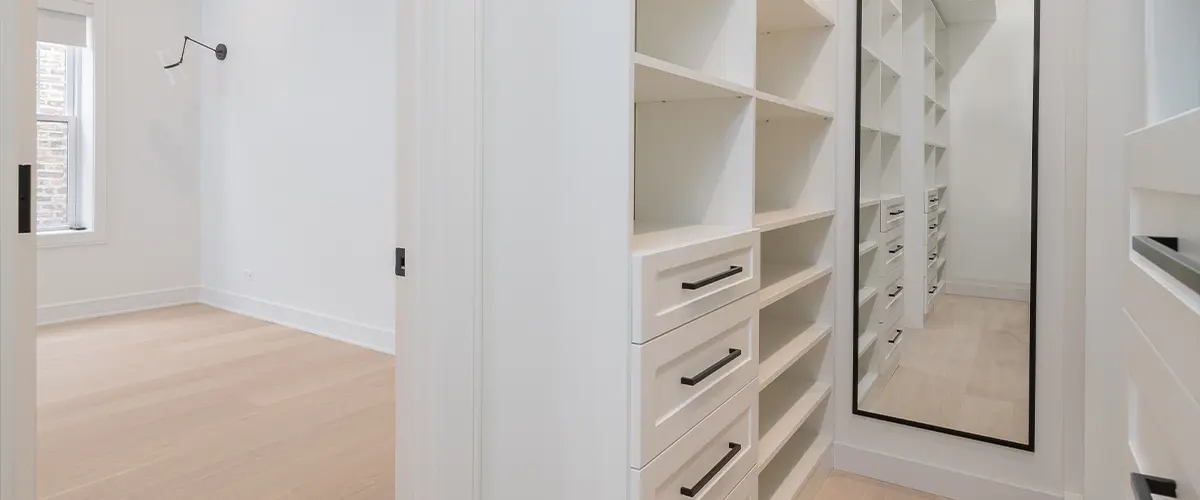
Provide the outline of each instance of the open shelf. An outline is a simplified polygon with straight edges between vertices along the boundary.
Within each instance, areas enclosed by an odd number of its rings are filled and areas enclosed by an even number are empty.
[[[856,395],[860,408],[871,391],[878,377],[878,374],[873,372],[869,372],[859,381],[858,388],[858,394]]]
[[[772,320],[765,318],[760,321],[761,355],[758,383],[760,387],[766,387],[828,337],[832,329],[831,325],[810,323],[797,325],[794,321],[783,319]]]
[[[725,226],[696,225],[677,227],[656,227],[652,224],[638,221],[635,224],[635,232],[632,238],[632,252],[636,254],[653,253],[673,249],[722,238],[746,232],[748,230]]]
[[[761,91],[752,91],[756,99],[757,119],[762,120],[803,119],[832,119],[834,113],[830,110],[788,99]]]
[[[767,32],[786,31],[801,28],[830,27],[835,25],[833,14],[827,12],[814,0],[758,0],[758,32],[762,33]]]
[[[786,209],[754,214],[754,224],[756,228],[762,231],[768,231],[776,229],[780,229],[804,223],[816,221],[834,216],[835,211],[831,209],[827,210],[812,211],[808,211],[797,209]]]
[[[878,242],[874,240],[870,240],[859,244],[859,256],[862,257],[866,256],[878,248]]]
[[[764,264],[763,269],[762,287],[759,292],[760,308],[765,308],[829,275],[832,271],[832,266],[825,264],[819,264],[797,269],[793,266],[778,264]]]
[[[815,383],[798,399],[787,408],[779,419],[768,429],[762,430],[759,445],[759,464],[769,465],[782,450],[789,440],[795,436],[814,414],[821,405],[827,401],[831,391],[831,386],[823,383]]]
[[[869,302],[877,296],[878,290],[871,286],[864,286],[859,291],[859,299],[858,304],[859,308],[863,307]]]
[[[754,0],[645,0],[636,2],[636,45],[634,52],[717,79],[747,86],[753,85],[755,74],[754,47],[756,35]]]
[[[761,469],[759,474],[760,484],[760,497],[764,500],[794,500],[804,488],[817,470],[823,458],[829,453],[833,443],[832,435],[822,433],[809,436],[795,436],[776,457],[774,461]]]
[[[751,89],[720,78],[704,74],[698,71],[640,53],[635,53],[633,58],[635,66],[635,101],[639,103],[702,99],[751,97],[755,92]]]
[[[878,334],[872,329],[859,336],[858,343],[858,349],[857,356],[861,359],[874,345],[878,338]]]

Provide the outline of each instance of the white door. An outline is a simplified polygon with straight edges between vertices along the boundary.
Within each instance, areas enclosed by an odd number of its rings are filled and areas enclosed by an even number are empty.
[[[36,299],[36,243],[32,218],[33,203],[19,187],[22,170],[31,178],[35,154],[34,130],[35,126],[34,76],[36,9],[34,0],[2,0],[0,4],[0,500],[31,500],[35,499],[36,360],[35,333]],[[25,178],[30,191],[33,179]],[[21,217],[28,219],[26,224],[18,224]]]

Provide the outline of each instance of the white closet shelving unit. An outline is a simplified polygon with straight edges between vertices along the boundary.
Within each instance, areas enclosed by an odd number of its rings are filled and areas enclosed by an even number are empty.
[[[863,404],[880,386],[875,382],[889,374],[887,366],[894,358],[893,329],[902,316],[904,258],[906,245],[903,238],[906,208],[903,184],[901,141],[905,134],[902,119],[902,92],[907,75],[903,70],[905,25],[901,0],[867,0],[863,2],[861,62],[860,179],[859,290],[858,358],[859,400]]]
[[[836,0],[637,0],[636,30],[632,225],[634,352],[632,491],[638,500],[677,498],[682,489],[700,485],[695,497],[713,500],[791,500],[811,497],[831,467],[833,354],[828,341],[833,327],[833,283],[836,67]]]
[[[860,164],[859,307],[858,353],[859,403],[866,406],[897,368],[903,328],[920,328],[941,291],[946,260],[944,252],[949,130],[947,107],[949,75],[943,60],[948,51],[948,39],[943,35],[946,25],[930,0],[868,0],[864,3],[863,24]]]
[[[927,229],[925,245],[926,265],[926,290],[924,300],[924,314],[931,312],[937,298],[942,295],[945,283],[944,274],[946,261],[945,246],[947,231],[945,225],[947,209],[949,123],[947,110],[949,77],[943,60],[948,56],[949,39],[945,31],[948,26],[930,1],[926,4],[924,20],[925,43],[923,47],[925,54],[924,82],[925,90],[924,112],[925,116],[925,155],[924,174],[925,190],[924,194]]]

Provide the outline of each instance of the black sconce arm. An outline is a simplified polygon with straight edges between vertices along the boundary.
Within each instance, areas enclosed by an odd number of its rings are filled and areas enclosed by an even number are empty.
[[[194,39],[189,36],[185,36],[180,58],[178,62],[165,66],[164,69],[172,69],[179,66],[183,63],[186,52],[187,44],[190,41],[215,53],[217,59],[222,61],[226,59],[228,52],[226,45],[222,44],[218,44],[215,48],[209,46]]]

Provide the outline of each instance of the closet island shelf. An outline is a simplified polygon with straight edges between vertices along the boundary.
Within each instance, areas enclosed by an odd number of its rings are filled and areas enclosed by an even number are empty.
[[[699,462],[733,453],[718,475],[737,475],[717,484],[756,483],[762,499],[790,500],[819,484],[830,469],[833,417],[829,402],[833,385],[834,259],[835,178],[838,29],[837,17],[841,0],[637,0],[632,61],[634,118],[631,131],[633,299],[635,318],[634,345],[648,347],[700,342],[713,343],[677,355],[678,370],[707,374],[688,398],[704,399],[706,384],[726,384],[734,372],[751,365],[757,374],[742,387],[721,389],[727,405],[738,400],[741,389],[755,392],[750,443],[723,437],[713,442],[738,443],[737,451],[704,448],[705,430],[742,426],[738,411],[715,411],[688,430],[669,449],[698,447]],[[634,477],[660,478],[661,458],[631,462]],[[753,316],[719,330],[713,317],[737,318],[746,299],[755,303]],[[676,479],[695,483],[700,468],[684,461],[670,467],[690,467]],[[898,121],[879,122],[880,136],[899,137]],[[683,403],[642,401],[639,406],[671,407]],[[896,60],[885,52],[879,66],[889,69]],[[685,330],[704,339],[684,340],[677,332]],[[729,492],[705,492],[706,498],[723,499]],[[653,398],[667,393],[641,391],[636,397]],[[651,492],[661,485],[645,485],[634,489]],[[704,321],[715,322],[713,329],[693,326]],[[748,335],[750,351],[740,349]],[[638,427],[635,436],[654,431]],[[672,491],[691,484],[668,485]]]

